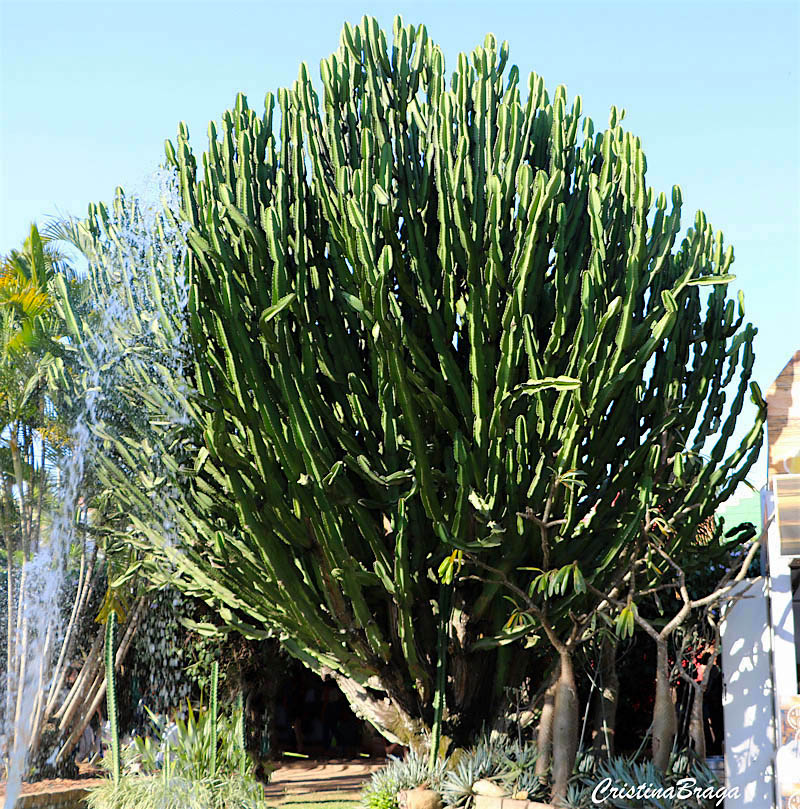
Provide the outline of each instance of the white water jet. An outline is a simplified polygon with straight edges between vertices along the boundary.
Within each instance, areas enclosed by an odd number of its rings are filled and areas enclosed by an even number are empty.
[[[154,174],[144,192],[128,199],[121,216],[109,223],[116,237],[105,234],[105,243],[96,256],[89,256],[90,272],[103,272],[112,286],[102,304],[100,321],[83,344],[85,394],[72,434],[72,451],[60,477],[60,497],[48,541],[43,543],[33,559],[25,563],[19,582],[19,608],[14,659],[5,684],[14,697],[14,708],[4,722],[7,737],[12,743],[4,809],[13,809],[21,791],[30,746],[41,725],[46,696],[52,684],[52,659],[61,637],[59,596],[64,582],[69,550],[75,538],[75,515],[81,499],[81,486],[96,449],[95,431],[104,418],[104,408],[113,410],[112,393],[123,360],[138,362],[165,395],[165,428],[187,424],[186,389],[181,360],[186,343],[182,317],[188,301],[188,287],[181,271],[185,230],[175,226],[180,201],[174,174],[162,169]],[[172,340],[154,357],[142,356],[141,322],[157,317],[157,303],[153,297],[151,264],[167,254],[177,271],[170,289],[158,290],[161,308],[169,310],[175,328]],[[161,533],[168,536],[175,530],[174,486],[165,486],[153,506],[153,514],[161,514]],[[172,225],[162,214],[163,206],[173,213]],[[161,463],[156,456],[152,460],[154,471]],[[174,383],[168,386],[167,374]]]

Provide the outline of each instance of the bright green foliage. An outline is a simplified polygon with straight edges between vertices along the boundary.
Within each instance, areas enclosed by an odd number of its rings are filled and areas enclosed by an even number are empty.
[[[206,777],[218,775],[223,778],[236,775],[245,778],[251,777],[250,759],[243,747],[238,732],[243,720],[241,711],[237,710],[214,717],[211,709],[196,711],[189,702],[187,719],[176,718],[173,733],[154,720],[155,736],[135,737],[122,753],[125,775],[140,773],[150,775],[155,773],[162,767],[158,753],[163,753],[164,760],[163,769],[169,768],[170,776],[192,780],[201,780]]]
[[[112,775],[114,783],[118,785],[120,778],[120,756],[117,697],[115,670],[115,634],[117,617],[116,612],[112,610],[107,617],[105,640],[105,665],[106,687],[107,711],[111,735]]]
[[[448,647],[445,733],[463,739],[496,711],[505,686],[519,676],[526,654],[506,647],[478,650],[508,640],[508,608],[497,581],[466,580],[464,571],[493,579],[484,569],[463,566],[472,554],[525,587],[523,566],[540,570],[544,598],[561,598],[550,615],[557,625],[571,603],[587,604],[586,584],[603,589],[636,558],[645,515],[657,509],[665,520],[668,552],[677,553],[743,478],[759,451],[764,414],[760,392],[751,386],[760,414],[739,448],[727,446],[749,388],[755,330],[726,293],[733,253],[701,212],[680,239],[681,193],[655,194],[646,186],[644,151],[612,108],[608,129],[599,132],[560,86],[549,96],[539,75],[530,75],[523,95],[518,71],[492,35],[469,56],[461,54],[449,84],[441,51],[422,28],[395,23],[392,45],[372,18],[357,26],[345,25],[339,50],[321,63],[321,95],[303,65],[293,88],[271,95],[259,117],[241,96],[210,133],[199,171],[184,125],[166,154],[179,171],[188,235],[197,412],[205,446],[196,460],[188,556],[171,555],[186,590],[207,598],[229,626],[255,635],[269,626],[308,664],[383,690],[402,715],[431,726],[437,662],[438,570],[456,581]],[[527,614],[517,632],[538,630]],[[710,457],[700,453],[713,435]]]
[[[26,559],[37,549],[48,519],[43,513],[50,505],[52,471],[69,442],[68,426],[71,415],[60,394],[48,381],[63,349],[60,342],[64,326],[53,309],[53,279],[58,274],[73,288],[78,286],[73,273],[50,239],[40,233],[36,225],[32,225],[22,248],[0,257],[0,518],[6,554],[20,549]]]

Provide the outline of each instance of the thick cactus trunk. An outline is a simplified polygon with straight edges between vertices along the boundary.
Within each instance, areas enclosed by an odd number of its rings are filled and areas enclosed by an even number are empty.
[[[390,742],[400,744],[420,754],[424,753],[430,741],[430,728],[421,720],[412,716],[399,704],[389,697],[381,697],[369,692],[367,688],[350,679],[334,672],[334,679],[348,701],[356,715],[369,722]]]

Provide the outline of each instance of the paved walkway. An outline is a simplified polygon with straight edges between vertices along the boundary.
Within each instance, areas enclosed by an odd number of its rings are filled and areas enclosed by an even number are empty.
[[[264,790],[268,799],[321,792],[338,792],[356,795],[371,773],[383,766],[384,761],[373,759],[363,759],[349,760],[339,760],[319,761],[307,760],[292,762],[282,761],[280,765],[273,773],[269,783]]]

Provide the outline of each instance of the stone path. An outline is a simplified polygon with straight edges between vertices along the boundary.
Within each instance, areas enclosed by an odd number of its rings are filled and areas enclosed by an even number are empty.
[[[369,775],[384,764],[383,760],[369,759],[317,761],[309,760],[282,763],[273,773],[269,783],[265,789],[266,798],[270,799],[321,792],[341,792],[356,796]]]

